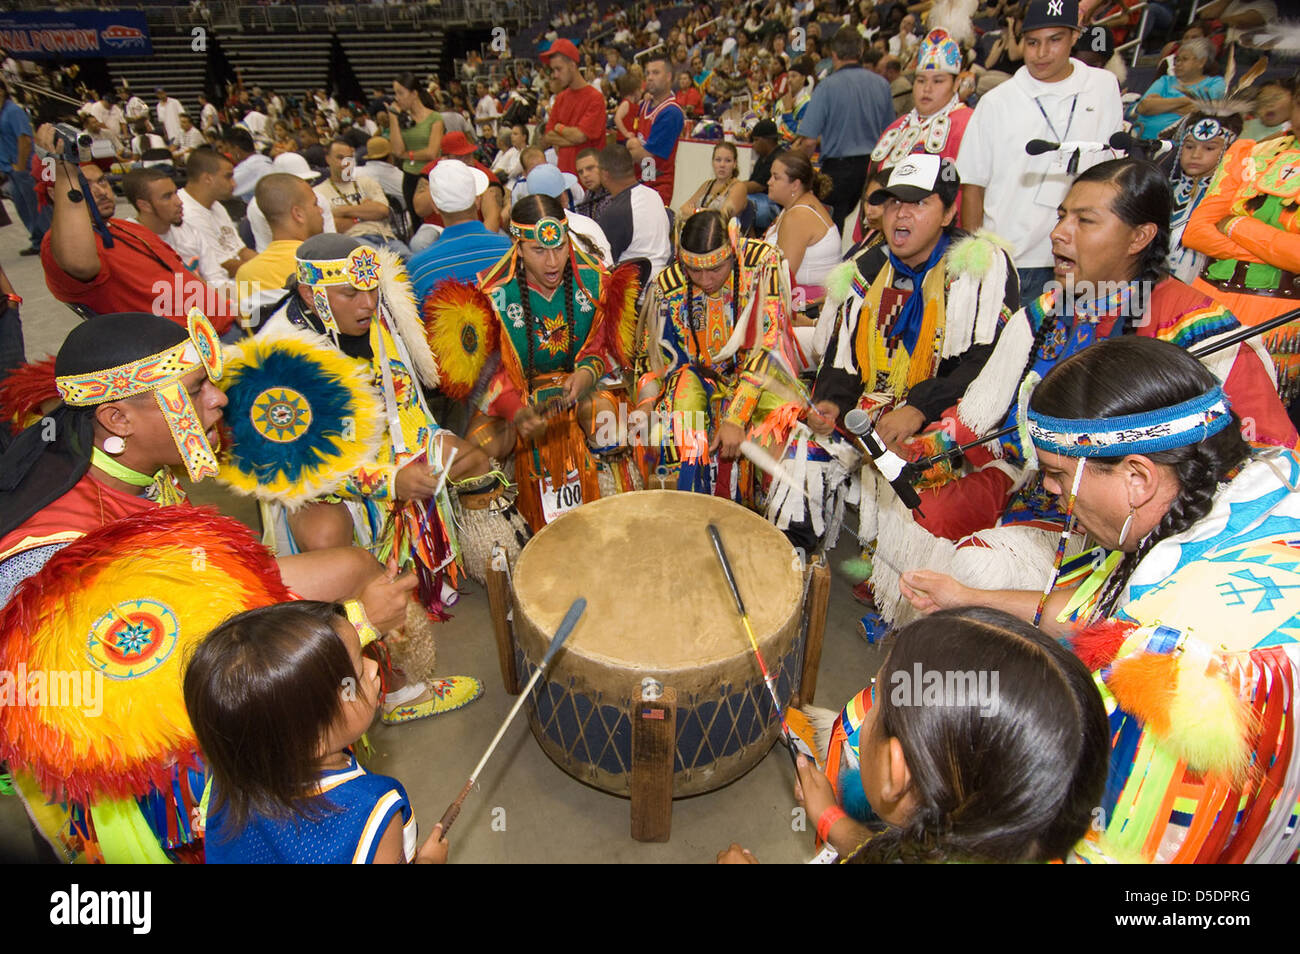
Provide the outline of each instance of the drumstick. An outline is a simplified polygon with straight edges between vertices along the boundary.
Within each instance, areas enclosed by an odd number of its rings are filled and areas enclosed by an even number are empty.
[[[485,765],[543,673],[563,644],[585,611],[587,604],[585,598],[578,597],[570,607],[559,626],[542,660],[519,696],[460,792],[439,821],[444,836],[459,814],[463,803]]]
[[[739,614],[777,714],[781,721],[783,734],[797,779],[798,767],[793,735],[786,720],[775,689],[775,682],[766,665],[758,645],[733,572],[718,530],[715,524],[710,523],[707,529],[737,607]]]

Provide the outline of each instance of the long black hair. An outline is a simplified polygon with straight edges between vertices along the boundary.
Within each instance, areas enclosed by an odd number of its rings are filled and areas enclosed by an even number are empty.
[[[211,809],[226,811],[225,829],[232,837],[255,818],[317,818],[330,807],[315,795],[320,779],[319,763],[322,743],[343,710],[344,692],[357,676],[347,648],[335,628],[337,620],[347,621],[341,605],[312,601],[296,601],[247,610],[223,622],[196,647],[186,665],[183,681],[185,705],[206,763],[215,783],[216,803]]]
[[[967,608],[942,611],[909,624],[900,631],[875,682],[875,721],[863,748],[886,739],[899,740],[910,774],[914,809],[901,826],[891,826],[865,843],[848,860],[863,863],[904,862],[1009,862],[1061,859],[1084,836],[1104,790],[1109,758],[1108,724],[1104,705],[1088,671],[1074,654],[1032,625],[995,609]],[[918,678],[928,685],[935,676],[944,688],[939,698],[923,693]]]
[[[727,221],[718,210],[701,210],[690,216],[683,224],[679,241],[681,249],[696,254],[711,252],[730,241]],[[705,359],[705,352],[697,335],[704,325],[703,305],[697,308],[695,302],[695,290],[688,270],[683,264],[682,272],[686,282],[687,292],[688,323],[696,344],[697,356],[702,363]],[[732,274],[733,294],[732,298],[733,318],[739,316],[741,291],[739,255],[733,254],[733,267]]]
[[[1030,397],[1032,410],[1054,417],[1098,420],[1162,409],[1198,397],[1220,383],[1209,370],[1180,347],[1161,340],[1134,335],[1112,339],[1082,350],[1052,369]],[[1136,567],[1157,542],[1183,532],[1210,512],[1217,486],[1250,456],[1250,448],[1241,435],[1240,422],[1234,411],[1232,423],[1202,442],[1142,455],[1154,462],[1172,467],[1178,483],[1178,494],[1156,528],[1140,544],[1134,552],[1126,553],[1102,591],[1094,617],[1110,616]],[[1089,457],[1087,467],[1113,468],[1122,458]]]
[[[1156,165],[1146,160],[1129,157],[1103,162],[1086,170],[1076,178],[1072,187],[1081,183],[1106,183],[1116,187],[1109,209],[1129,227],[1151,224],[1156,225],[1156,234],[1139,255],[1137,274],[1133,277],[1153,284],[1162,277],[1170,249],[1170,224],[1173,208],[1172,192],[1168,178]],[[1030,372],[1039,357],[1044,345],[1054,332],[1058,319],[1055,313],[1047,313],[1037,330],[1021,380]]]
[[[436,113],[439,109],[438,105],[424,84],[418,81],[414,73],[406,70],[395,77],[395,81],[404,88],[415,91],[424,107]]]
[[[538,193],[532,193],[522,198],[511,207],[511,220],[526,225],[533,225],[544,218],[566,219],[565,210],[557,198]],[[576,325],[574,314],[574,285],[575,279],[572,257],[566,258],[562,280],[564,313],[569,345],[563,367],[566,372],[574,371],[574,358],[577,352]],[[525,332],[528,342],[526,357],[525,378],[527,385],[531,388],[535,370],[536,335],[525,271],[522,260],[516,269],[515,278],[525,321]],[[570,233],[569,241],[574,240]]]

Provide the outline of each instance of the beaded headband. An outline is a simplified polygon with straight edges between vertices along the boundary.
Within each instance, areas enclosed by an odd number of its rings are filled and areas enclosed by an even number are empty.
[[[1027,409],[1028,431],[1035,445],[1040,449],[1070,457],[1109,457],[1156,452],[1200,442],[1222,430],[1231,420],[1230,404],[1221,387],[1217,385],[1198,397],[1166,408],[1112,418],[1096,419],[1068,419],[1052,417]]]
[[[1194,124],[1187,132],[1195,139],[1202,142],[1209,142],[1219,136],[1224,136],[1230,143],[1235,137],[1235,133],[1223,126],[1217,119],[1210,117],[1203,117]]]
[[[535,224],[526,224],[511,220],[510,232],[518,242],[529,241],[536,241],[545,248],[559,248],[564,242],[568,233],[567,220],[547,216],[540,219]]]
[[[153,392],[192,481],[217,474],[217,460],[181,379],[201,367],[212,381],[220,380],[223,372],[223,356],[219,340],[210,322],[197,308],[192,308],[187,317],[188,338],[163,351],[120,366],[83,374],[56,377],[56,387],[65,404],[75,407],[95,406],[147,393]]]
[[[730,243],[725,243],[713,251],[702,253],[695,253],[683,248],[679,248],[678,257],[684,267],[695,269],[711,269],[720,265],[734,254],[734,250]]]
[[[209,321],[196,307],[187,316],[188,338],[163,351],[120,366],[82,374],[56,377],[56,388],[65,404],[76,407],[99,405],[149,392],[179,380],[201,366],[213,381],[221,379],[223,363],[221,348],[215,331]]]
[[[313,287],[347,285],[366,291],[378,288],[380,279],[381,267],[375,250],[363,245],[353,250],[347,257],[333,260],[298,260],[297,265],[297,278],[300,283]]]

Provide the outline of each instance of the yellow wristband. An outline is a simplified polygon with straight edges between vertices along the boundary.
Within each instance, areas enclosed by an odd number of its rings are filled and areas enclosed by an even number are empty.
[[[359,600],[348,600],[343,604],[347,617],[357,630],[360,638],[362,648],[380,639],[381,635],[369,620],[362,605]]]

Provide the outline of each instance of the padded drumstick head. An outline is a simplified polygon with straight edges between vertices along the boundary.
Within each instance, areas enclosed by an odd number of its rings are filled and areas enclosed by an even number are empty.
[[[541,662],[539,669],[545,669],[568,637],[585,611],[587,604],[586,598],[580,597],[575,600],[566,613]]]

